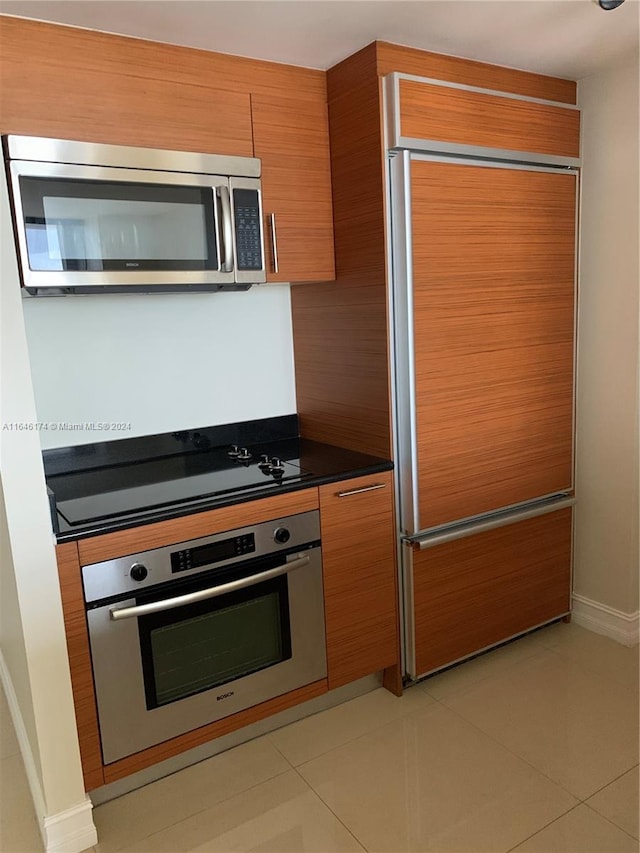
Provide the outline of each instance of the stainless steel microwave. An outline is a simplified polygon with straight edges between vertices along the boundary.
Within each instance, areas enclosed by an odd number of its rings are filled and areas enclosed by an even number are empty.
[[[23,286],[32,295],[50,295],[67,293],[243,290],[266,280],[260,179],[261,161],[251,158],[150,149],[23,136],[6,136],[3,140],[12,200],[17,248]]]

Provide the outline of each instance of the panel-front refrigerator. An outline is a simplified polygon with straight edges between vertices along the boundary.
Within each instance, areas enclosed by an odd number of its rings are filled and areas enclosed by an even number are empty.
[[[577,176],[575,169],[401,152],[389,158],[392,232],[395,430],[406,625],[405,670],[415,679],[569,611],[573,477]]]

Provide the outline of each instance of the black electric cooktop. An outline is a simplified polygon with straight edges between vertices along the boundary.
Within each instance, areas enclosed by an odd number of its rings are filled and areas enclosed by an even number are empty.
[[[52,501],[52,516],[58,540],[99,533],[265,496],[277,491],[289,491],[352,475],[391,468],[389,461],[301,439],[297,436],[297,419],[295,415],[216,427],[44,451],[45,470]]]
[[[285,460],[276,455],[286,449],[264,445],[250,448],[240,448],[236,445],[223,450],[214,450],[197,454],[164,458],[101,470],[83,476],[83,493],[73,497],[73,487],[69,498],[64,498],[65,487],[56,492],[57,511],[66,522],[73,526],[116,516],[181,504],[267,486],[277,487],[283,482],[300,479],[311,474],[301,468],[298,458]]]

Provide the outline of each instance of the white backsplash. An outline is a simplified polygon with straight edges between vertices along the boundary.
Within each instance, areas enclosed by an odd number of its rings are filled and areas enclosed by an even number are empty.
[[[42,448],[45,449],[295,413],[296,407],[289,286],[262,286],[243,292],[198,294],[104,295],[23,299],[23,304]]]

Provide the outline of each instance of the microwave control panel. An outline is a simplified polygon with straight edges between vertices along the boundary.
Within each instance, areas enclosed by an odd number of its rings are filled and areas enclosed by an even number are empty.
[[[233,188],[237,263],[237,268],[244,271],[261,270],[263,266],[261,238],[259,192],[256,190]]]

